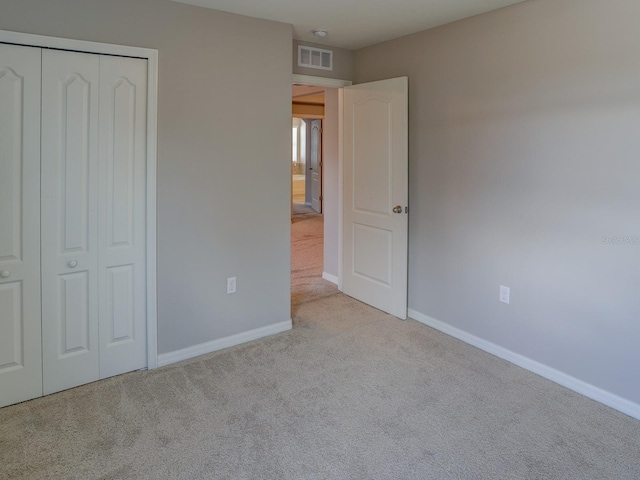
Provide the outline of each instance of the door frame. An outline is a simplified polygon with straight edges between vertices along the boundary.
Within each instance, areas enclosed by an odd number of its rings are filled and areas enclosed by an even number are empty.
[[[146,302],[147,316],[146,320],[147,332],[147,369],[154,369],[158,367],[157,352],[157,269],[156,254],[157,232],[156,228],[157,166],[157,106],[158,84],[158,51],[154,49],[118,45],[29,34],[0,30],[0,43],[81,52],[95,54],[102,54],[146,59],[148,67],[147,104],[147,131],[146,178]]]
[[[338,171],[338,250],[338,289],[342,292],[342,266],[343,244],[343,228],[342,224],[343,218],[343,189],[342,185],[343,179],[343,93],[343,87],[351,86],[353,82],[349,80],[338,79],[296,74],[292,74],[292,84],[328,87],[338,89],[339,106],[338,113],[339,150]],[[324,188],[324,176],[323,178],[323,190]]]

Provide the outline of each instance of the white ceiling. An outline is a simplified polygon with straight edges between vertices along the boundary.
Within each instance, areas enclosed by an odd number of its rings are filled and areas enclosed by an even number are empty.
[[[357,49],[493,10],[524,1],[525,0],[173,0],[181,2],[248,16],[292,24],[294,39],[350,49]],[[316,39],[310,31],[315,28],[327,29],[329,33],[324,40]]]

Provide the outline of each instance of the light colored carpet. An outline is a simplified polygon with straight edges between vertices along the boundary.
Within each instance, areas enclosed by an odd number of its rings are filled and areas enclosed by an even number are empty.
[[[304,268],[297,246],[294,250],[294,327],[292,331],[148,372],[128,374],[0,410],[0,478],[7,479],[487,479],[640,479],[640,422],[413,321],[400,321],[343,295],[319,278],[317,241],[321,222],[314,217],[293,224],[294,244],[314,255],[314,267]]]

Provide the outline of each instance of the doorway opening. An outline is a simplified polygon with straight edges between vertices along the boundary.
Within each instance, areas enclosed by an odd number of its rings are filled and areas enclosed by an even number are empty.
[[[323,197],[322,192],[322,136],[321,124],[324,119],[324,106],[325,91],[324,87],[305,85],[292,85],[292,96],[291,178],[292,206],[291,249],[291,282],[292,312],[295,319],[295,312],[300,304],[325,295],[336,288],[330,285],[322,285],[327,282],[321,278],[324,268],[324,216],[322,208]]]
[[[292,116],[309,120],[321,120],[319,144],[320,144],[319,193],[321,200],[320,213],[316,213],[307,203],[305,182],[305,206],[311,210],[307,215],[293,215],[293,201],[292,205],[291,250],[291,285],[292,317],[295,325],[298,306],[302,303],[333,294],[338,293],[340,246],[339,238],[340,196],[339,180],[340,172],[340,103],[341,87],[352,85],[351,81],[294,74],[292,78]],[[323,92],[324,97],[322,105],[312,95]]]
[[[336,262],[328,262],[337,265],[337,223],[339,150],[338,145],[338,88],[319,85],[294,83],[292,87],[291,173],[292,213],[291,240],[291,285],[292,315],[294,319],[299,304],[339,292],[335,281],[327,280],[327,261],[336,257]]]

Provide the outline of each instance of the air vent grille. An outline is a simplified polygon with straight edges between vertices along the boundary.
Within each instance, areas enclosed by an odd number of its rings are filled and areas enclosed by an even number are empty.
[[[313,47],[298,45],[298,66],[303,67],[326,70],[333,70],[333,51]]]

